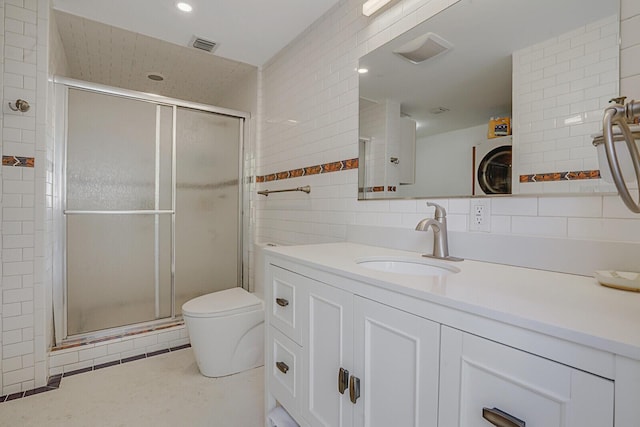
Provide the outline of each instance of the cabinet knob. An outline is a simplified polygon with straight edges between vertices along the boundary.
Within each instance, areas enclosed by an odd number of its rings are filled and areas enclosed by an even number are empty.
[[[281,298],[276,298],[276,302],[279,306],[284,307],[288,306],[289,305],[289,301],[287,299]]]
[[[360,379],[354,376],[351,376],[350,379],[349,390],[350,388],[350,398],[351,402],[355,404],[357,400],[360,396]]]
[[[276,367],[284,374],[288,373],[289,367],[285,362],[276,362]]]
[[[486,407],[484,407],[482,411],[482,417],[497,427],[525,427],[525,421],[519,419],[495,407],[491,409]]]
[[[349,371],[344,369],[345,368],[341,368],[339,369],[338,378],[338,391],[342,394],[344,394],[344,391],[348,388],[349,378]]]

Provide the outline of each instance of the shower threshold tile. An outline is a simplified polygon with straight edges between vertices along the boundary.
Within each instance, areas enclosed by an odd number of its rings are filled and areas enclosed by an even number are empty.
[[[103,364],[96,365],[94,366],[94,370],[96,370],[114,366],[122,364],[120,360],[115,360],[115,361],[103,363]]]
[[[6,401],[9,401],[17,399],[22,398],[24,394],[24,392],[19,392],[8,395],[6,398]]]
[[[191,346],[191,344],[185,344],[183,345],[170,348],[170,351],[176,351],[188,348],[192,347]]]
[[[168,348],[166,349],[164,349],[151,352],[147,353],[147,357],[151,357],[162,354],[169,353],[170,351]]]
[[[93,370],[93,366],[88,367],[64,373],[63,376],[63,377],[67,377],[83,373],[89,372]]]
[[[59,388],[62,378],[62,374],[58,374],[50,377],[47,384],[47,387],[54,388]]]
[[[41,393],[46,392],[52,390],[52,388],[45,386],[34,389],[30,390],[29,390],[24,393],[24,397],[25,397]]]
[[[125,363],[142,359],[146,358],[146,356],[143,352],[143,354],[138,355],[125,358],[121,359],[121,363]]]

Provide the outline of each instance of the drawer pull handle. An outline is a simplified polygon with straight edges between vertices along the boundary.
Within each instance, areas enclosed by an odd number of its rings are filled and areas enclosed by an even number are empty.
[[[525,427],[525,421],[519,419],[495,407],[491,409],[484,406],[482,413],[483,418],[490,422],[492,424],[498,427]]]
[[[350,388],[350,399],[353,404],[355,404],[357,400],[360,396],[360,379],[354,376],[351,376],[350,379],[349,390]]]
[[[283,374],[287,374],[289,367],[286,363],[282,362],[276,362],[276,366]]]
[[[341,368],[339,369],[338,380],[338,391],[342,394],[344,394],[344,391],[348,388],[349,378],[349,371],[344,369],[345,368]]]
[[[287,299],[281,298],[276,298],[276,302],[279,306],[284,307],[288,306],[289,305],[289,301]]]

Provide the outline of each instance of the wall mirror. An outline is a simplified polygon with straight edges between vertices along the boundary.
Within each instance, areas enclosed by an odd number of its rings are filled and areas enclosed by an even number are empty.
[[[362,57],[359,62],[359,149],[359,199],[459,197],[514,194],[587,193],[616,191],[599,177],[596,149],[592,145],[593,135],[601,130],[602,112],[610,99],[619,95],[619,0],[508,0],[461,0],[450,7]],[[490,120],[509,117],[509,123],[493,122],[498,138],[488,138]]]

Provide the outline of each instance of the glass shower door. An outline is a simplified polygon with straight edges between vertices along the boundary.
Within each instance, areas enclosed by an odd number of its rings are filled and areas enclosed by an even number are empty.
[[[68,336],[148,321],[171,316],[172,203],[173,107],[82,90],[69,89],[66,152],[66,198],[65,202],[66,252],[66,330]]]
[[[63,338],[180,316],[182,304],[188,300],[207,293],[239,286],[241,282],[241,207],[240,186],[243,119],[201,110],[161,104],[157,102],[80,89],[69,88],[67,92],[67,120],[63,187],[65,240],[64,303],[66,310]]]
[[[176,314],[180,314],[182,304],[192,298],[208,293],[238,286],[240,282],[240,201],[239,192],[241,127],[242,119],[178,107],[176,125],[176,205],[175,228],[175,300]]]

